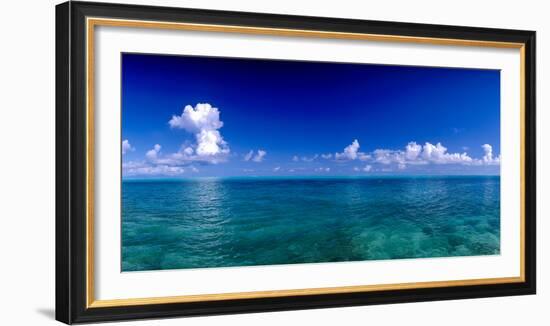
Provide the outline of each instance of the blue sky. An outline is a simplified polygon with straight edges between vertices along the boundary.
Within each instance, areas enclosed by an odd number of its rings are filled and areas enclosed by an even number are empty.
[[[124,53],[122,59],[122,145],[124,177],[167,177],[281,175],[366,175],[389,174],[498,174],[500,169],[500,71],[490,70],[271,60],[130,54]]]

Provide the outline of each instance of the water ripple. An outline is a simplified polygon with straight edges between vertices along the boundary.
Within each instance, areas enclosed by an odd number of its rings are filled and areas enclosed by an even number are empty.
[[[122,265],[124,271],[323,262],[500,254],[500,177],[434,177],[430,178],[308,179],[201,179],[178,182],[124,182],[122,202]]]

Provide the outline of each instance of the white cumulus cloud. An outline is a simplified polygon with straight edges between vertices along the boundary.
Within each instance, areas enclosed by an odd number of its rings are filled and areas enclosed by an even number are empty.
[[[466,152],[462,153],[447,153],[447,148],[438,142],[436,145],[426,142],[423,148],[422,154],[422,158],[426,161],[431,162],[438,164],[461,163],[471,164],[473,160]]]
[[[219,129],[223,127],[223,123],[220,119],[220,111],[216,108],[207,103],[200,103],[193,107],[190,105],[186,105],[181,115],[173,115],[169,122],[170,127],[174,129],[182,129],[190,133],[194,134],[197,142],[195,150],[195,154],[199,157],[218,157],[213,160],[217,162],[221,161],[220,157],[225,156],[230,152],[229,146],[220,133]]]
[[[200,133],[196,134],[197,144],[196,153],[200,156],[211,156],[223,154],[228,154],[230,150],[226,143],[223,139],[219,131],[215,130],[202,130]]]
[[[149,161],[154,162],[157,160],[161,149],[161,145],[157,144],[155,144],[153,148],[147,152],[145,156]]]
[[[338,160],[355,160],[358,156],[358,151],[360,147],[360,145],[357,139],[355,139],[351,144],[344,148],[344,149],[343,153],[336,153],[334,157]]]
[[[123,155],[130,151],[134,151],[136,149],[130,144],[129,140],[126,139],[122,141],[122,153]]]
[[[472,165],[496,165],[500,164],[500,156],[495,158],[493,157],[491,145],[486,144],[482,146],[484,150],[485,154],[482,159],[477,159],[473,158],[465,152],[459,153],[449,153],[447,148],[439,142],[434,145],[427,141],[423,146],[413,142],[409,142],[403,150],[378,149],[373,152],[374,156],[375,162],[386,165],[393,164],[397,164],[398,169],[405,169],[406,165],[433,164],[449,164]]]
[[[406,145],[405,158],[408,160],[416,160],[420,154],[422,150],[422,146],[417,144],[416,142],[409,142],[407,146]]]
[[[444,164],[473,165],[500,165],[500,156],[495,156],[491,145],[487,144],[482,145],[485,155],[480,159],[472,158],[466,151],[456,153],[448,152],[448,150],[441,142],[434,143],[427,142],[423,145],[417,143],[413,141],[409,142],[403,149],[388,149],[380,148],[368,153],[359,151],[360,145],[357,139],[346,147],[342,153],[335,153],[335,160],[344,161],[359,160],[370,164],[374,163],[382,165],[392,165],[401,170],[405,169],[409,165]]]
[[[375,161],[384,165],[397,164],[398,169],[405,169],[407,164],[413,164],[413,165],[434,163],[432,164],[459,164],[470,165],[476,162],[466,153],[448,153],[446,147],[439,143],[434,144],[427,142],[422,146],[414,142],[410,142],[405,146],[405,150],[400,150],[378,149],[374,151]]]
[[[403,164],[405,161],[405,156],[403,151],[396,150],[382,149],[376,149],[373,153],[375,162],[386,165],[394,163]]]
[[[125,162],[123,165],[123,175],[175,175],[182,174],[188,171],[193,172],[199,172],[198,168],[194,165],[216,164],[226,161],[230,152],[229,146],[220,133],[219,129],[223,127],[223,123],[220,119],[220,110],[207,103],[199,103],[194,107],[190,105],[185,106],[181,115],[174,115],[168,122],[170,128],[184,130],[194,135],[196,142],[189,144],[183,144],[177,152],[165,153],[161,152],[162,146],[156,143],[153,148],[147,151],[143,161],[137,161]],[[122,143],[124,153],[133,148],[127,140]],[[259,155],[263,157],[266,153]]]
[[[191,133],[198,133],[203,130],[215,130],[219,129],[223,126],[223,122],[220,119],[220,113],[218,109],[207,103],[198,103],[194,108],[190,105],[186,105],[180,117],[174,114],[169,122],[170,127],[184,129]]]
[[[500,164],[500,155],[496,157],[493,157],[493,151],[492,146],[488,144],[483,144],[482,147],[485,153],[482,159],[483,163],[489,165],[496,165]]]

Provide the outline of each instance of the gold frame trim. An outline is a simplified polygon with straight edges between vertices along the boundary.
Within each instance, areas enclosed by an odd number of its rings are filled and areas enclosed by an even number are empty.
[[[241,26],[132,20],[87,17],[86,22],[86,49],[87,129],[86,196],[87,200],[86,231],[86,308],[97,308],[127,306],[241,299],[265,298],[362,292],[424,288],[433,288],[457,286],[468,286],[525,282],[525,44],[521,43],[471,40],[390,35],[353,33]],[[137,298],[105,300],[96,300],[94,294],[94,104],[94,32],[96,26],[107,26],[164,29],[209,32],[219,32],[264,35],[359,40],[387,42],[400,42],[422,44],[503,48],[520,49],[520,189],[520,276],[513,277],[403,283],[298,289],[229,293]]]

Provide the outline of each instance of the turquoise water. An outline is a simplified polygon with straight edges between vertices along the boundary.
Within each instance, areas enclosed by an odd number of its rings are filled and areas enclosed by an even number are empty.
[[[500,177],[495,176],[447,177],[296,178],[221,178],[178,180],[125,180],[122,184],[122,271],[128,271],[305,263],[481,255],[500,254]]]

